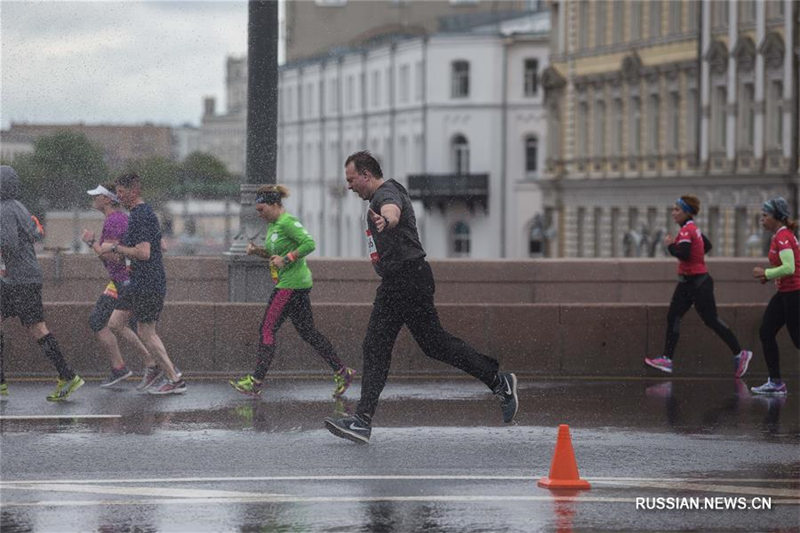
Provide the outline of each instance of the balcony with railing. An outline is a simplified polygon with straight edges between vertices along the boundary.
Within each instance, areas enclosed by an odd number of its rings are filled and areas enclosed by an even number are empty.
[[[420,174],[408,176],[408,191],[412,200],[421,200],[426,210],[436,206],[443,211],[450,202],[464,202],[471,211],[477,206],[481,206],[486,211],[488,204],[488,196],[489,174]]]

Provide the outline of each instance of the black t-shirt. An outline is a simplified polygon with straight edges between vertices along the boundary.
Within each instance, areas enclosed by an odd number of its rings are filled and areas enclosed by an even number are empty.
[[[128,228],[123,240],[125,246],[133,247],[142,242],[150,242],[150,258],[146,262],[130,258],[131,270],[130,281],[132,290],[143,292],[156,292],[162,294],[166,294],[166,282],[161,249],[161,232],[159,222],[151,207],[146,202],[135,206],[130,212]]]
[[[410,262],[424,258],[426,254],[421,245],[418,234],[415,215],[411,201],[407,191],[402,185],[393,179],[385,181],[375,192],[370,202],[370,209],[379,214],[382,206],[388,204],[393,204],[399,207],[401,211],[399,224],[390,229],[386,228],[380,233],[367,215],[368,228],[374,241],[377,258],[373,256],[373,265],[377,273],[383,278],[401,275]]]

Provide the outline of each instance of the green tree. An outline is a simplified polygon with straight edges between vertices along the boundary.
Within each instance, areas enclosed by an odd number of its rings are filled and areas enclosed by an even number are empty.
[[[92,144],[85,135],[65,130],[51,135],[40,137],[34,144],[34,152],[28,156],[15,158],[15,167],[20,176],[23,190],[23,198],[41,204],[45,198],[49,208],[67,209],[88,203],[85,191],[108,179],[108,168],[105,163],[102,148]]]
[[[212,155],[204,152],[195,151],[188,155],[182,163],[183,182],[213,182],[218,183],[230,180],[230,174],[224,164],[219,159]]]
[[[238,191],[238,180],[235,180],[221,161],[213,155],[202,152],[192,152],[184,161],[181,166],[181,188],[183,193],[203,198],[216,198],[233,195]]]

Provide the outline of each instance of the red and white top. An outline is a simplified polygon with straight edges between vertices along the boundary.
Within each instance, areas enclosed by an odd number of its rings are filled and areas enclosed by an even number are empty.
[[[779,255],[783,250],[790,249],[794,252],[795,270],[791,276],[786,276],[775,279],[778,292],[787,292],[800,290],[800,246],[797,238],[787,227],[783,226],[772,237],[769,250],[768,259],[771,266],[776,267],[782,264]]]
[[[695,275],[707,273],[707,268],[704,261],[705,249],[701,231],[696,225],[693,219],[689,219],[681,228],[675,239],[674,244],[679,245],[686,242],[690,243],[690,254],[688,259],[684,260],[679,259],[678,270],[678,275]]]

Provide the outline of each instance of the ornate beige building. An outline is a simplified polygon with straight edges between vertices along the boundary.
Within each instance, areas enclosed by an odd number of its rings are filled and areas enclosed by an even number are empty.
[[[668,211],[678,195],[692,193],[703,201],[698,223],[715,245],[714,254],[727,256],[762,255],[763,236],[758,223],[761,203],[770,196],[783,195],[798,209],[798,66],[797,62],[798,2],[787,0],[754,1],[556,0],[551,5],[551,61],[543,76],[548,123],[547,172],[542,184],[546,219],[553,235],[547,246],[548,256],[589,257],[663,254],[660,242],[664,231],[676,232]]]

